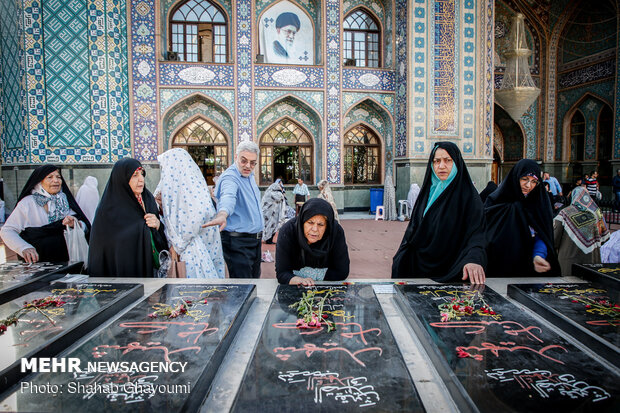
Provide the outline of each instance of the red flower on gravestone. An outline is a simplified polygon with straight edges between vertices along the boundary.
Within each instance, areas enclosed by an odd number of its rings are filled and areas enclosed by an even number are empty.
[[[296,323],[296,326],[301,329],[310,328],[320,328],[324,324],[327,326],[328,332],[336,329],[336,327],[334,322],[327,319],[327,314],[323,314],[323,307],[327,298],[333,295],[333,291],[327,291],[321,298],[317,297],[317,292],[312,290],[302,293],[302,298],[297,302],[293,303],[288,307],[296,309],[299,317]],[[316,300],[319,300],[317,304]]]
[[[465,316],[472,316],[477,311],[477,315],[484,315],[495,316],[497,315],[485,301],[481,293],[477,292],[473,294],[462,297],[452,297],[448,301],[438,305],[442,322],[446,322],[454,319],[459,320]],[[479,310],[475,310],[477,306],[479,306]]]
[[[30,312],[34,312],[36,311],[43,315],[52,325],[56,324],[44,310],[53,307],[61,307],[67,302],[61,300],[59,296],[49,296],[42,298],[33,300],[29,302],[28,301],[24,301],[22,308],[9,315],[6,319],[0,320],[0,335],[4,334],[10,325],[16,325],[20,318],[21,317]]]
[[[176,318],[182,315],[190,315],[190,308],[194,306],[194,303],[190,300],[186,300],[180,299],[180,302],[175,306],[159,304],[154,312],[148,314],[147,316],[150,318],[156,318],[159,316],[170,318]],[[201,304],[207,304],[206,298],[204,301],[200,301]]]

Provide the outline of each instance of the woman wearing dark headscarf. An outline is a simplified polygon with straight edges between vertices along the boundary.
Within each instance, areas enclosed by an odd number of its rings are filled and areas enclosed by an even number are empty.
[[[153,196],[146,188],[144,184],[145,171],[137,160],[130,158],[124,158],[115,164],[96,213],[92,230],[89,254],[89,271],[91,276],[140,277],[154,277],[154,272],[159,266],[159,252],[168,248],[163,225],[158,218],[158,206]]]
[[[7,246],[21,256],[28,263],[40,261],[68,261],[69,257],[63,233],[65,226],[74,227],[76,218],[87,233],[90,228],[90,224],[71,193],[63,178],[59,167],[47,164],[39,167],[34,170],[25,185],[18,199],[17,205],[0,231],[0,235]]]
[[[553,221],[554,233],[554,242],[563,276],[571,275],[573,263],[582,264],[601,264],[601,252],[600,248],[610,237],[609,229],[599,208],[585,188],[577,187],[572,192],[571,205],[561,210]]]
[[[484,283],[485,277],[484,268],[486,264],[483,211],[482,204],[457,146],[450,142],[437,142],[430,155],[422,188],[413,210],[410,221],[399,249],[393,259],[392,278],[430,278],[440,282],[448,282],[462,278],[476,284]]]
[[[553,243],[553,215],[548,197],[541,182],[541,171],[535,160],[523,159],[514,166],[495,192],[488,196],[484,206],[487,225],[487,254],[489,258],[488,274],[492,276],[532,276],[543,272],[547,275],[559,275],[559,266]]]
[[[480,197],[483,204],[486,200],[487,197],[498,188],[497,184],[493,181],[489,181],[487,185],[480,194]]]
[[[349,264],[350,264],[344,230],[334,218],[332,206],[325,200],[317,198],[313,198],[305,202],[296,218],[285,223],[280,230],[277,243],[275,268],[278,281],[282,284],[300,284],[308,286],[314,285],[314,281],[336,281],[346,279],[349,273]]]

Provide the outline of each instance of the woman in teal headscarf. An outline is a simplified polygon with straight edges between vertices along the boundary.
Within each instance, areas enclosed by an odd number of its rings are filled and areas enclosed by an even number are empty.
[[[474,187],[458,147],[450,142],[437,142],[431,152],[423,185],[419,196],[415,204],[410,221],[401,244],[393,260],[392,278],[430,278],[440,282],[446,282],[469,279],[471,283],[479,284],[484,283],[486,261],[483,206],[478,193]]]

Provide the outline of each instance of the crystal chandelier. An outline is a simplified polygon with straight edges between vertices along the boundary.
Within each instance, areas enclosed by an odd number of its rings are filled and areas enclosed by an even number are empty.
[[[513,18],[513,22],[509,36],[509,49],[505,52],[506,62],[506,68],[500,88],[495,90],[495,99],[515,121],[518,121],[525,112],[536,99],[540,93],[540,89],[536,87],[530,74],[528,59],[532,52],[528,48],[526,41],[524,26],[524,15],[519,13]]]

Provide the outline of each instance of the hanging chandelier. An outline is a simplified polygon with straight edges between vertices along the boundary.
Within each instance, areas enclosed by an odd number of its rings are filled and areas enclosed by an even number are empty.
[[[528,48],[525,35],[524,16],[519,12],[513,19],[513,23],[509,35],[509,49],[505,52],[506,63],[506,67],[503,79],[499,89],[495,89],[495,99],[515,121],[518,121],[525,112],[536,99],[540,93],[540,89],[536,87],[531,76],[528,63],[528,59],[532,52]]]

